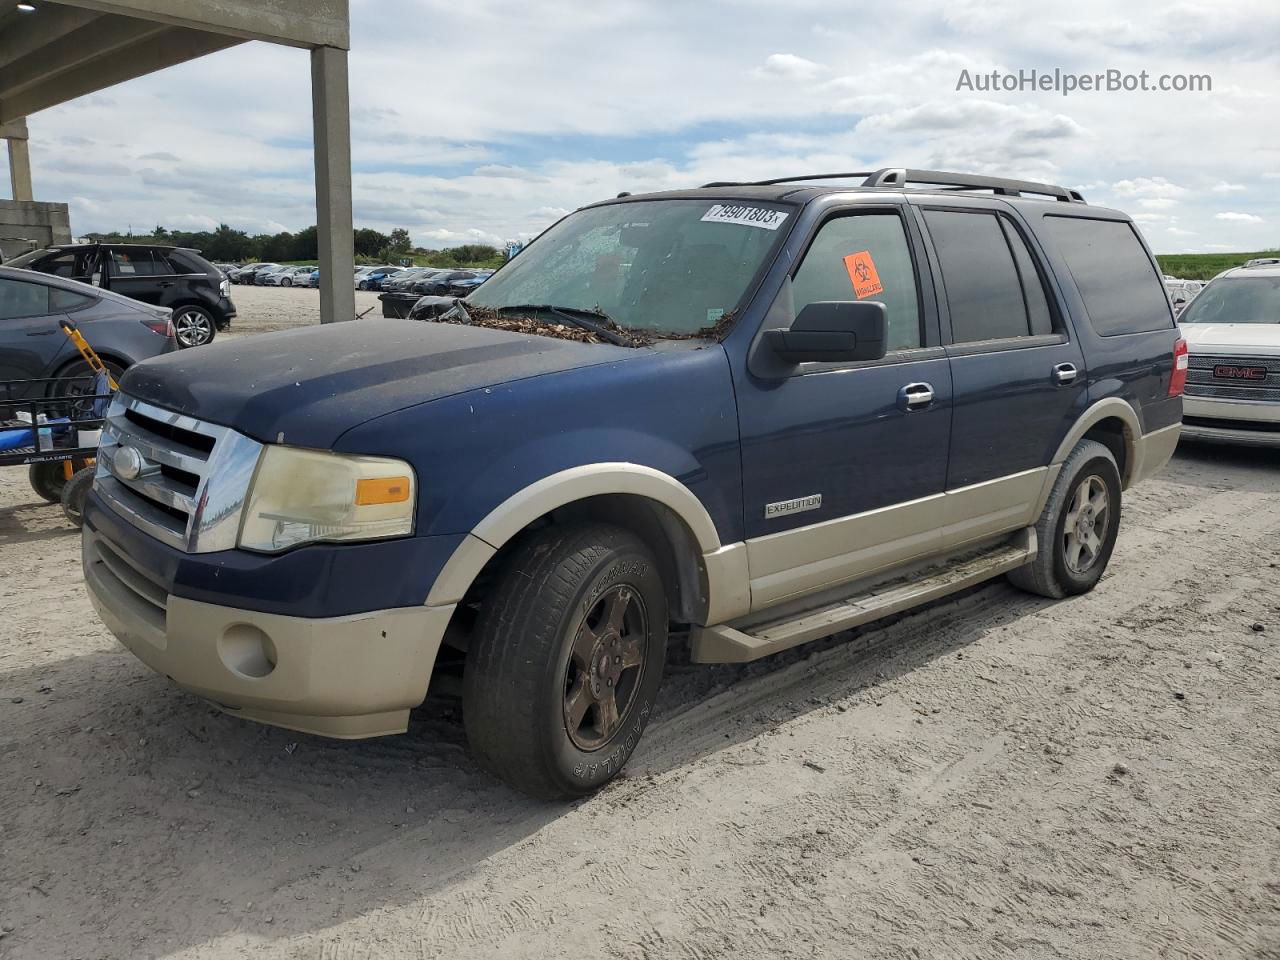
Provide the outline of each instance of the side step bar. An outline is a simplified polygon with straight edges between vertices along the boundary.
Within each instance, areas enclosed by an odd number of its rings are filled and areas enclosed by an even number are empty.
[[[1028,527],[1018,533],[1013,540],[951,566],[941,567],[916,579],[898,579],[788,618],[759,622],[739,629],[727,624],[694,628],[690,637],[692,661],[703,663],[748,662],[915,607],[1008,572],[1031,561],[1038,549],[1035,529]]]

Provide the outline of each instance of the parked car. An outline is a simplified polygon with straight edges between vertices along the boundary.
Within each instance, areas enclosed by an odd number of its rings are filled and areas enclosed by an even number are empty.
[[[232,271],[238,268],[235,264],[227,263],[214,263],[215,268],[222,274],[224,278],[229,278],[230,271]]]
[[[259,275],[257,282],[262,285],[288,287],[306,284],[308,276],[313,268],[309,266],[285,266],[277,270],[264,273]]]
[[[1261,259],[1219,274],[1194,298],[1179,318],[1179,324],[1190,350],[1183,435],[1188,438],[1260,446],[1280,446],[1280,261]]]
[[[474,279],[477,275],[475,270],[439,270],[431,275],[421,278],[420,282],[414,284],[413,291],[423,295],[448,295],[452,284],[458,281]]]
[[[268,264],[261,262],[256,262],[233,268],[228,274],[228,278],[233,284],[248,283],[254,272],[261,267],[268,266]]]
[[[317,268],[313,268],[307,276],[307,284],[309,287],[316,288],[319,286],[320,276],[320,271],[318,267]]]
[[[103,289],[58,276],[8,266],[0,268],[0,381],[54,379],[62,382],[40,386],[46,396],[89,392],[91,371],[59,327],[60,319],[73,319],[114,377],[118,377],[133,363],[177,350],[170,311]],[[17,391],[13,398],[31,396],[32,390]],[[10,398],[0,393],[0,400]]]
[[[416,283],[442,272],[436,268],[421,267],[403,269],[383,281],[382,288],[383,292],[400,293],[412,292]]]
[[[654,710],[670,629],[687,630],[694,662],[750,661],[1004,575],[1021,589],[1057,598],[1088,592],[1105,572],[1119,530],[1122,492],[1162,468],[1178,442],[1186,355],[1153,257],[1129,218],[1057,185],[899,168],[873,173],[860,188],[814,181],[732,184],[607,200],[567,215],[435,322],[374,319],[274,334],[264,347],[150,361],[124,375],[83,519],[84,582],[103,621],[149,667],[237,716],[323,735],[356,738],[403,732],[436,671],[461,678],[465,727],[474,755],[498,776],[539,797],[584,795],[621,771]],[[146,465],[192,447],[205,452],[162,488],[148,478]]]
[[[374,267],[357,279],[357,288],[363,290],[380,290],[385,279],[399,274],[404,268],[394,266]]]
[[[450,281],[446,296],[466,297],[487,280],[492,272],[479,273],[473,277]]]
[[[237,311],[229,296],[229,281],[195,250],[164,245],[103,243],[62,245],[36,250],[15,259],[9,265],[79,280],[143,302],[170,309],[179,347],[194,347],[212,342],[218,330],[227,330]]]

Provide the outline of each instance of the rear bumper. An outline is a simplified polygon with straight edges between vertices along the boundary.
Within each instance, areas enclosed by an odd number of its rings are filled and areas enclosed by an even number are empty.
[[[230,713],[261,722],[329,737],[353,739],[405,732],[411,708],[424,699],[440,644],[455,605],[403,607],[327,618],[295,617],[203,602],[169,594],[150,574],[85,526],[82,541],[82,563],[87,590],[98,615],[120,642],[147,666]]]
[[[1280,447],[1280,424],[1276,424],[1276,430],[1260,429],[1246,429],[1212,426],[1205,423],[1183,424],[1182,437],[1189,440],[1216,442],[1265,447]]]

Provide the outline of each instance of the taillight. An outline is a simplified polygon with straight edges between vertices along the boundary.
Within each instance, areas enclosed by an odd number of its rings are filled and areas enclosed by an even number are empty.
[[[1189,349],[1185,339],[1179,338],[1175,345],[1173,353],[1173,367],[1167,396],[1173,397],[1182,396],[1185,388],[1189,363]]]
[[[152,320],[142,321],[143,325],[156,334],[167,337],[174,337],[174,327],[170,318]]]

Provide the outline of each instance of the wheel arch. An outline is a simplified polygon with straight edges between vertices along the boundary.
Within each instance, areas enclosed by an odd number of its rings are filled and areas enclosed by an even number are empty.
[[[1080,441],[1087,438],[1103,443],[1115,457],[1120,471],[1123,488],[1127,489],[1134,480],[1141,475],[1143,447],[1143,434],[1138,414],[1126,400],[1116,397],[1107,397],[1095,402],[1080,415],[1060,444],[1051,461],[1051,467],[1060,467]]]
[[[745,566],[739,575],[726,573],[742,551],[723,547],[711,517],[696,496],[675,478],[650,467],[627,463],[602,463],[576,467],[548,476],[513,494],[489,512],[455,550],[432,585],[426,605],[457,604],[499,564],[507,551],[524,534],[549,524],[585,520],[613,523],[630,531],[644,541],[661,564],[673,621],[701,622],[723,602],[724,592],[734,593],[726,581],[747,580]]]

